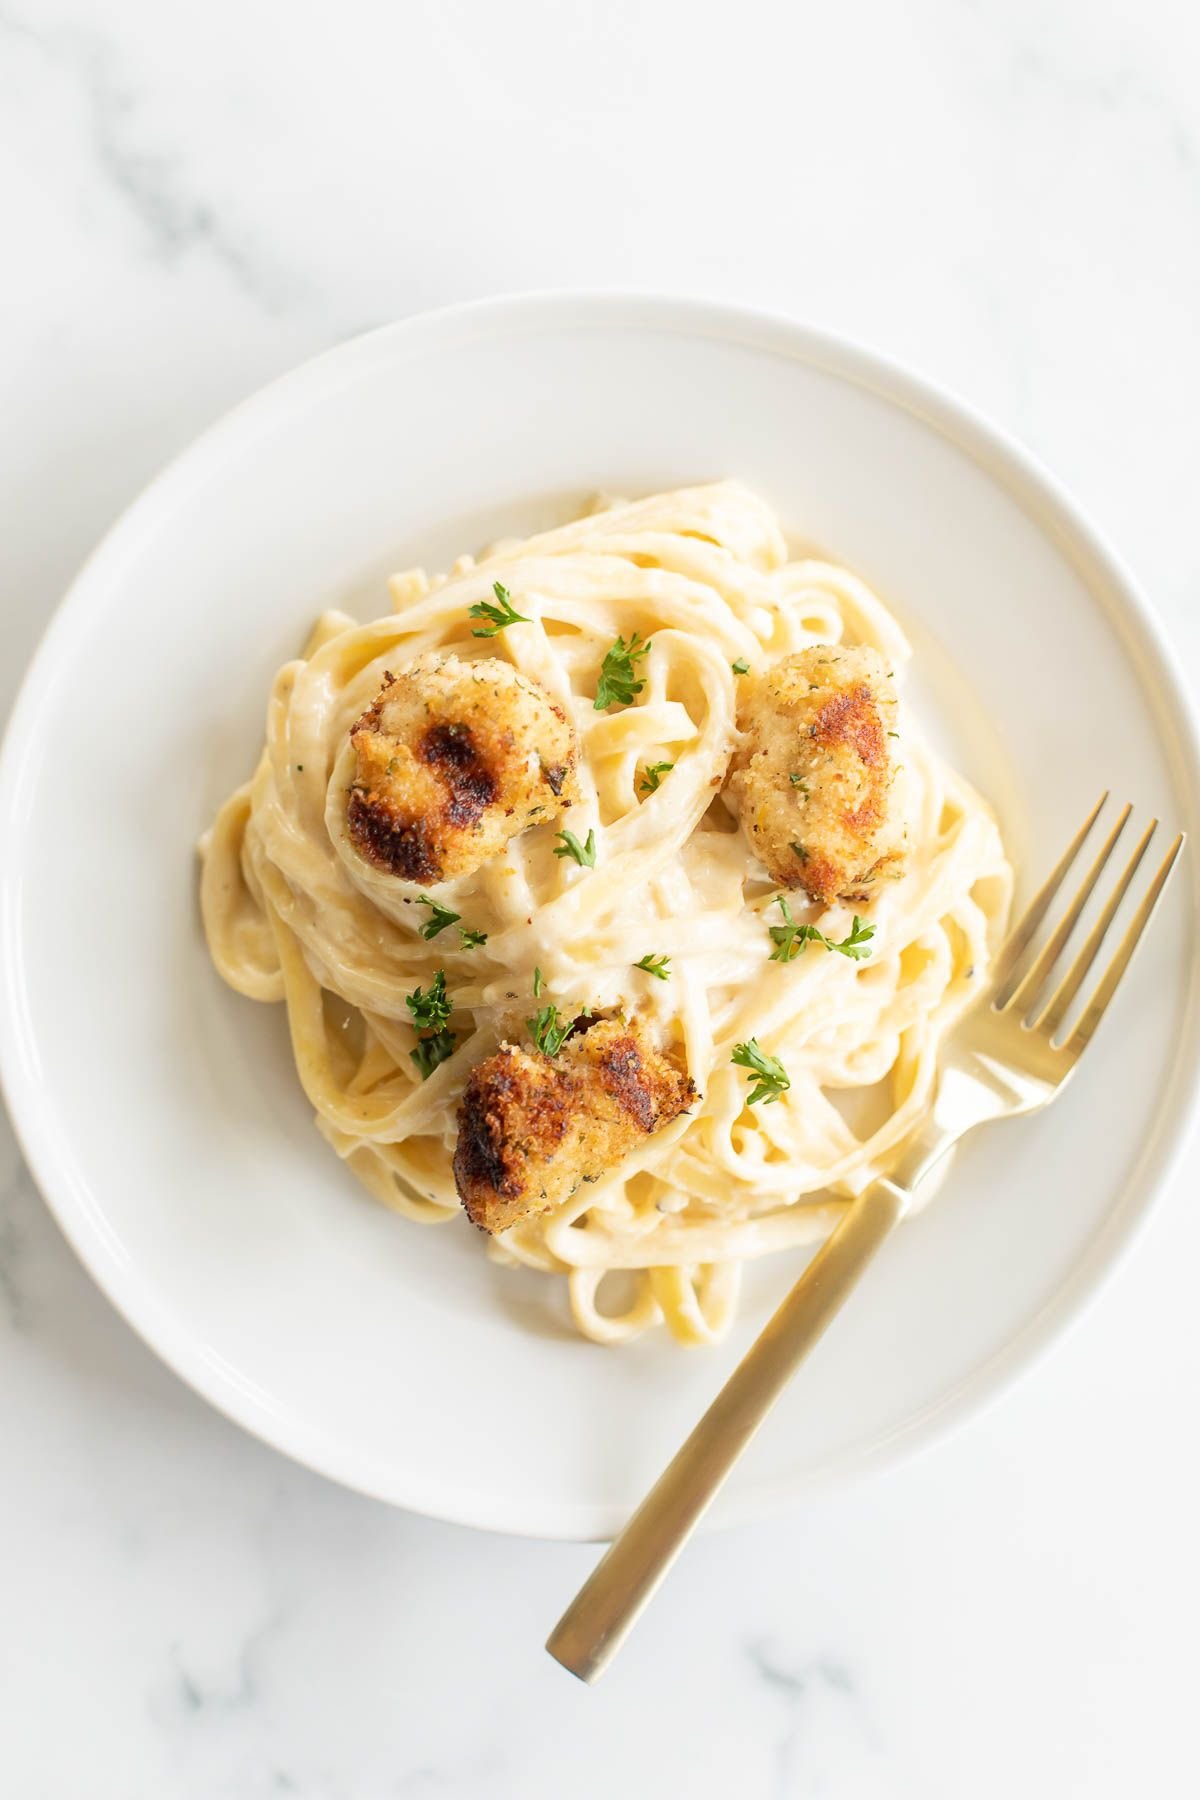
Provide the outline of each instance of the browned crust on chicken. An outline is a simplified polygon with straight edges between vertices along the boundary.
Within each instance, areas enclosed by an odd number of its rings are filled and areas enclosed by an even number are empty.
[[[356,766],[347,805],[347,831],[360,856],[399,879],[431,884],[469,874],[528,826],[557,818],[575,797],[576,740],[564,713],[538,685],[496,658],[469,662],[429,654],[394,676],[388,672],[381,692],[350,730]]]
[[[733,760],[729,785],[748,839],[774,879],[826,905],[838,897],[854,898],[883,873],[897,869],[903,826],[893,802],[896,703],[891,677],[878,653],[867,647],[816,646],[781,660],[743,688],[739,720],[744,740]]]
[[[595,1181],[643,1140],[689,1107],[697,1097],[693,1082],[650,1043],[637,1021],[602,1020],[571,1036],[557,1058],[507,1044],[472,1071],[458,1113],[459,1131],[453,1166],[458,1193],[472,1222],[489,1233],[499,1232],[561,1204],[583,1181]]]

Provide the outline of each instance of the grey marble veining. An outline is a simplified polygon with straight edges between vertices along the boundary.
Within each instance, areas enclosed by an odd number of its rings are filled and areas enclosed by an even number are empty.
[[[280,9],[268,0],[181,10],[134,0],[0,4],[0,201],[8,247],[0,338],[0,699],[7,699],[47,613],[93,540],[154,469],[218,411],[291,363],[362,326],[436,303],[536,285],[651,286],[745,300],[811,317],[916,363],[1024,437],[1105,524],[1161,608],[1192,679],[1200,675],[1200,542],[1191,526],[1200,444],[1199,19],[1167,0],[1126,8],[951,0],[818,11],[753,0],[711,23],[667,0],[551,8],[523,0]],[[1192,1428],[1200,1369],[1193,1291],[1200,1241],[1195,1149],[1132,1262],[1049,1362],[1001,1405],[924,1459],[758,1526],[697,1542],[603,1685],[588,1693],[542,1655],[541,1639],[596,1552],[483,1536],[386,1510],[286,1463],[212,1413],[157,1362],[94,1289],[35,1192],[6,1127],[0,1127],[0,1793],[8,1800],[383,1800],[547,1800],[686,1792],[700,1800],[1008,1800],[1016,1792],[1103,1800],[1178,1792],[1191,1769],[1199,1467]]]
[[[819,1792],[830,1776],[821,1767],[831,1757],[827,1741],[832,1734],[839,1764],[844,1765],[844,1736],[849,1736],[857,1751],[877,1756],[883,1748],[877,1734],[868,1724],[852,1674],[843,1664],[825,1656],[799,1665],[783,1662],[774,1644],[755,1642],[748,1646],[749,1659],[758,1678],[778,1696],[783,1723],[774,1744],[776,1792],[781,1800],[807,1788]]]
[[[24,1330],[28,1322],[29,1298],[25,1268],[25,1233],[22,1216],[26,1216],[38,1202],[31,1194],[31,1182],[10,1132],[5,1129],[2,1136],[5,1159],[0,1174],[0,1306],[11,1330]]]
[[[46,80],[64,87],[70,107],[80,115],[88,166],[137,226],[141,247],[167,270],[174,270],[193,252],[210,256],[247,295],[274,312],[298,298],[302,285],[268,264],[260,248],[228,223],[216,202],[195,183],[184,146],[158,136],[142,122],[142,87],[123,63],[121,38],[91,24],[86,13],[76,22],[46,21],[35,13],[23,14],[0,7],[0,37],[7,40],[15,60],[25,52],[25,80]]]

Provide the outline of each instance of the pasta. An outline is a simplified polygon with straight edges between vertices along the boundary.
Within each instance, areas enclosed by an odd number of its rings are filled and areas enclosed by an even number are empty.
[[[249,999],[285,1003],[297,1069],[322,1135],[375,1197],[417,1223],[441,1223],[461,1214],[452,1171],[457,1106],[472,1069],[502,1044],[528,1041],[527,1020],[550,1002],[562,1013],[634,1013],[696,1084],[697,1102],[560,1204],[485,1241],[495,1257],[565,1276],[575,1323],[595,1341],[619,1343],[664,1320],[681,1342],[713,1342],[730,1323],[744,1260],[827,1236],[847,1201],[881,1169],[928,1112],[939,1044],[980,984],[1007,912],[1012,879],[994,818],[975,791],[935,756],[902,711],[896,782],[907,838],[897,878],[803,914],[833,944],[866,922],[870,951],[857,960],[811,941],[783,962],[769,932],[783,920],[778,887],[751,851],[724,788],[736,743],[739,680],[813,644],[869,645],[900,677],[910,649],[897,623],[857,577],[825,560],[793,559],[769,507],[739,483],[727,482],[610,506],[523,542],[502,542],[432,581],[416,570],[392,579],[393,614],[362,624],[337,611],[321,616],[301,657],[280,669],[269,697],[265,747],[253,778],[226,801],[203,843],[202,910],[211,955],[224,980]],[[524,830],[475,871],[431,888],[399,880],[364,859],[346,829],[352,728],[372,704],[387,673],[430,655],[506,660],[556,703],[578,734],[578,796],[564,817]],[[430,988],[440,969],[453,1007],[449,1053],[422,1078],[410,994]],[[635,633],[647,648],[629,704],[595,707],[605,653]],[[757,1105],[733,1049],[752,1039],[785,1067],[790,1086]],[[480,608],[505,592],[522,621],[481,636]],[[562,853],[562,826],[592,849],[592,864]]]

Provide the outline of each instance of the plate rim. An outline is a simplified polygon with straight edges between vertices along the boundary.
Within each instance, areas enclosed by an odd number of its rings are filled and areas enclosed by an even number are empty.
[[[1166,631],[1134,576],[1091,517],[1038,458],[945,385],[856,340],[784,313],[673,293],[600,288],[510,293],[423,311],[344,340],[282,373],[227,410],[172,457],[111,523],[53,608],[19,685],[0,749],[0,840],[19,844],[37,719],[58,662],[58,649],[98,582],[109,582],[149,530],[160,528],[163,503],[186,500],[189,485],[253,419],[397,342],[443,337],[452,351],[456,332],[530,325],[630,327],[753,345],[848,381],[915,415],[979,465],[1041,530],[1077,559],[1092,600],[1144,658],[1144,680],[1168,702],[1162,740],[1194,832],[1200,822],[1200,718]],[[210,1406],[260,1440],[324,1477],[388,1503],[452,1523],[532,1538],[595,1541],[610,1537],[622,1521],[622,1510],[605,1503],[555,1502],[515,1523],[475,1496],[445,1496],[415,1468],[382,1481],[365,1458],[329,1453],[325,1438],[255,1398],[172,1321],[171,1311],[119,1259],[67,1154],[57,1146],[38,1092],[36,1035],[24,1003],[19,934],[20,865],[14,855],[0,872],[0,1081],[16,1137],[39,1192],[74,1252],[106,1298],[154,1354]],[[1193,1135],[1200,1112],[1200,973],[1194,909],[1181,1053],[1157,1109],[1150,1136],[1104,1229],[1036,1314],[960,1386],[891,1432],[812,1471],[729,1496],[712,1522],[729,1525],[777,1513],[800,1498],[925,1449],[1004,1394],[1080,1321],[1135,1246]],[[1187,861],[1195,899],[1194,853]]]

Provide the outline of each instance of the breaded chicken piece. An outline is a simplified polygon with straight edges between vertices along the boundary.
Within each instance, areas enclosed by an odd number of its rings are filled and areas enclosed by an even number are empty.
[[[356,765],[347,812],[349,836],[361,855],[379,868],[402,879],[431,884],[470,874],[531,824],[554,820],[576,797],[576,735],[562,710],[532,681],[496,658],[469,662],[429,653],[385,681],[382,691],[350,731]]]
[[[838,897],[859,897],[862,887],[884,871],[898,868],[903,827],[892,797],[896,700],[891,676],[877,651],[867,647],[815,646],[778,661],[757,678],[743,683],[738,724],[745,737],[732,762],[729,786],[749,842],[774,879],[826,905]]]
[[[459,1196],[471,1221],[488,1233],[502,1232],[519,1221],[546,1212],[567,1198],[582,1181],[595,1181],[648,1136],[687,1109],[697,1097],[692,1081],[654,1048],[637,1022],[610,1018],[575,1030],[556,1059],[508,1044],[474,1069],[460,1103],[454,1173]]]

